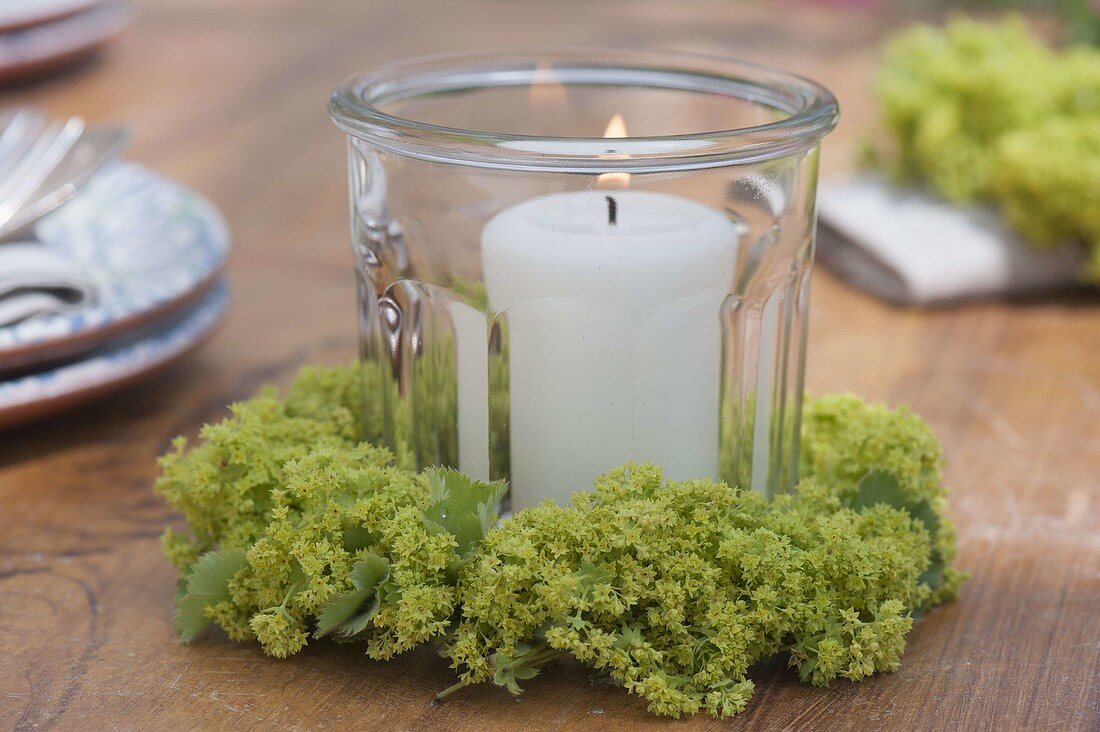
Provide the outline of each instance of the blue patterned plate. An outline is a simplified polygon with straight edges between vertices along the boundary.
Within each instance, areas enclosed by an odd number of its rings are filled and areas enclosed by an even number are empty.
[[[100,351],[84,359],[52,369],[0,382],[0,430],[35,420],[98,398],[132,383],[161,367],[185,355],[203,342],[224,316],[229,301],[227,285],[220,283],[197,304],[172,319],[170,325],[126,344]]]
[[[0,371],[24,368],[84,353],[127,331],[147,325],[198,300],[216,283],[229,249],[228,231],[218,211],[198,194],[143,167],[128,163],[117,163],[99,173],[73,201],[41,221],[35,229],[40,242],[81,265],[98,283],[98,299],[94,305],[71,313],[30,320],[0,329]]]

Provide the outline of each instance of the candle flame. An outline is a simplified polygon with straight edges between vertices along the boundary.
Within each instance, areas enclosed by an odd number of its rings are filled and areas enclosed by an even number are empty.
[[[617,113],[612,116],[607,125],[603,137],[606,138],[623,138],[627,137],[627,131],[624,119],[620,113]]]
[[[544,60],[539,60],[536,65],[529,90],[529,98],[533,106],[543,114],[550,110],[558,111],[566,109],[567,104],[567,91],[565,87],[558,79],[550,64]]]
[[[631,174],[623,172],[600,173],[597,177],[597,184],[602,187],[615,188],[626,188],[630,186]],[[615,113],[608,122],[603,138],[624,138],[628,135],[624,118],[620,113]],[[611,158],[619,157],[612,154],[604,157]]]

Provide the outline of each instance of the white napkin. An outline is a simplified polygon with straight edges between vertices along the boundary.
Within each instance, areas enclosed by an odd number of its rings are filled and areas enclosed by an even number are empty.
[[[0,327],[38,316],[62,313],[86,306],[94,300],[96,287],[94,280],[76,265],[42,245],[33,243],[0,243]]]
[[[1047,293],[1080,285],[1076,277],[1082,266],[1083,253],[1072,248],[1038,252],[1009,229],[994,210],[982,207],[956,207],[923,191],[897,188],[874,176],[865,176],[841,182],[823,182],[818,196],[819,228],[818,258],[852,284],[894,303],[929,304],[980,297]]]

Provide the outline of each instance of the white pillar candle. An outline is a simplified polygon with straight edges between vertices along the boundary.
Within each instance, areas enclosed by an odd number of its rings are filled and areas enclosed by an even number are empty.
[[[491,311],[506,322],[509,353],[512,503],[515,511],[549,498],[564,504],[572,492],[590,488],[594,476],[629,459],[651,460],[663,466],[668,478],[716,477],[718,463],[721,303],[732,286],[738,234],[723,213],[680,197],[637,191],[587,191],[537,197],[501,212],[486,225],[482,239],[483,272]]]
[[[454,329],[456,350],[457,398],[458,468],[465,474],[478,480],[490,480],[489,458],[488,373],[488,343],[486,314],[464,302],[454,300],[449,305],[451,320]]]

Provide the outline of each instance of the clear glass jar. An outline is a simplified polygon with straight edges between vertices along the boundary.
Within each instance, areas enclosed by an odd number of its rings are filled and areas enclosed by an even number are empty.
[[[351,78],[333,93],[329,110],[349,138],[351,226],[359,284],[359,319],[369,433],[385,440],[406,464],[454,466],[476,477],[510,479],[513,510],[589,488],[595,475],[631,459],[657,462],[669,478],[716,477],[771,495],[796,481],[819,142],[838,120],[837,102],[823,87],[784,72],[740,62],[649,53],[557,51],[434,57],[395,64]]]

